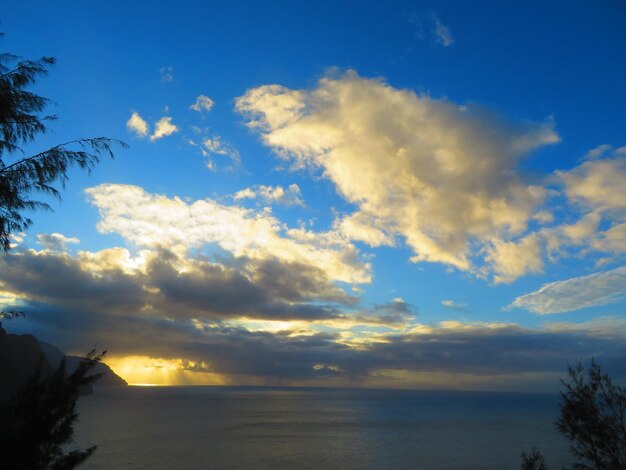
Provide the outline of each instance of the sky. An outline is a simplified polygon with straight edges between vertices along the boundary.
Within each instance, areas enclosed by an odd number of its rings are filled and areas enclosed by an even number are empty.
[[[6,2],[2,9],[3,50],[30,59],[53,55],[59,62],[31,90],[54,101],[48,111],[58,116],[48,132],[24,148],[27,155],[76,138],[104,136],[127,142],[89,174],[74,170],[52,212],[37,212],[27,233],[15,234],[12,252],[0,261],[0,308],[20,308],[27,315],[4,325],[11,332],[32,334],[75,354],[97,346],[108,350],[106,362],[131,383],[327,386],[493,390],[555,390],[568,365],[594,357],[616,378],[626,379],[626,6],[617,0],[593,2],[416,2],[93,2]]]

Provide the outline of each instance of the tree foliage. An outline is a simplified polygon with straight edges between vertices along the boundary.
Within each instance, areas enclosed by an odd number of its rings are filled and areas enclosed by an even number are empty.
[[[24,156],[23,145],[31,143],[37,136],[48,131],[46,123],[56,119],[56,116],[43,114],[50,100],[27,90],[38,78],[47,74],[49,67],[56,63],[53,57],[44,57],[38,60],[21,60],[13,54],[3,53],[0,56],[0,251],[7,252],[10,248],[10,234],[26,229],[32,222],[23,212],[39,209],[50,209],[49,204],[31,198],[33,193],[43,193],[59,199],[59,192],[53,185],[56,181],[63,186],[67,180],[69,168],[73,166],[89,171],[99,162],[102,155],[113,157],[112,146],[116,144],[126,146],[123,142],[103,137],[78,139],[60,144],[31,156]]]
[[[626,389],[616,385],[608,375],[603,373],[599,364],[593,359],[586,372],[582,363],[568,369],[568,379],[561,381],[564,388],[561,394],[560,416],[556,423],[557,429],[570,441],[570,450],[576,461],[572,468],[579,470],[626,470]],[[530,455],[522,454],[522,470],[546,470],[542,454],[534,448]]]
[[[539,450],[533,449],[530,454],[522,453],[522,461],[521,470],[547,470],[543,456]]]
[[[561,414],[557,424],[559,431],[570,440],[570,451],[578,461],[573,467],[577,469],[626,469],[626,429],[625,424],[626,402],[626,389],[614,384],[609,376],[602,373],[601,366],[593,360],[586,374],[582,364],[568,369],[569,381],[562,381],[565,390],[561,394]]]
[[[33,198],[36,193],[52,196],[58,199],[60,194],[53,184],[58,183],[62,186],[67,182],[69,169],[74,166],[89,172],[105,156],[113,157],[112,146],[116,144],[125,147],[123,142],[103,137],[83,138],[63,143],[31,155],[26,155],[23,147],[32,143],[36,137],[48,131],[47,123],[56,119],[56,116],[43,113],[51,101],[28,90],[40,77],[45,76],[56,60],[50,56],[37,60],[23,60],[12,54],[0,52],[0,252],[7,252],[10,248],[11,235],[27,228],[32,222],[25,213],[37,209],[50,209],[49,204]],[[81,390],[90,385],[101,376],[88,374],[104,355],[91,352],[72,374],[66,376],[65,359],[51,375],[45,376],[41,368],[29,379],[20,392],[0,409],[0,468],[31,470],[70,470],[85,460],[94,452],[95,447],[65,453],[65,447],[72,441],[73,425],[77,419],[76,404]],[[18,310],[0,311],[0,320],[13,318],[23,315]]]
[[[49,377],[42,377],[39,369],[12,399],[0,409],[0,464],[2,468],[28,470],[70,470],[82,463],[95,451],[95,446],[82,450],[74,450],[66,453],[65,449],[72,441],[73,427],[78,417],[76,405],[80,392],[99,378],[101,374],[88,375],[106,352],[97,355],[93,349],[72,374],[66,377],[65,358]]]

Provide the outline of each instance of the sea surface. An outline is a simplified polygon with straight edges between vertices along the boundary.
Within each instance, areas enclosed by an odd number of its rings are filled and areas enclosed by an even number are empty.
[[[566,441],[556,431],[554,424],[559,412],[557,395],[469,392],[400,391],[345,389],[217,387],[122,387],[96,390],[93,396],[81,397],[79,406],[80,420],[76,427],[76,443],[82,447],[98,444],[97,452],[80,468],[98,469],[309,469],[519,469],[521,452],[537,447],[545,454],[548,468],[557,469],[570,462]]]

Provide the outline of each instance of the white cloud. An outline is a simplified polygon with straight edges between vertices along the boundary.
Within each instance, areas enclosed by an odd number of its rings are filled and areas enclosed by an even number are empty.
[[[451,46],[455,42],[449,27],[441,23],[439,19],[434,15],[433,20],[435,24],[434,31],[436,39],[436,42],[446,47]]]
[[[503,243],[518,243],[547,194],[544,188],[527,183],[516,170],[520,159],[535,148],[560,141],[551,123],[511,123],[475,105],[461,106],[445,99],[436,99],[407,90],[395,89],[381,81],[361,78],[353,71],[342,76],[322,78],[313,90],[292,90],[276,85],[263,86],[250,90],[237,100],[237,109],[247,117],[247,125],[260,133],[265,144],[273,148],[279,157],[292,163],[294,168],[321,168],[345,199],[358,206],[358,211],[349,218],[343,231],[374,245],[389,244],[393,235],[402,235],[414,254],[412,261],[442,262],[462,270],[484,272],[477,268],[486,261],[501,281],[509,281],[529,270],[536,270],[538,265],[533,256],[513,271],[500,262]],[[370,234],[361,229],[364,225],[375,228]],[[526,255],[520,248],[518,255]]]
[[[610,158],[594,159],[585,162],[571,171],[561,171],[556,174],[562,179],[567,197],[573,202],[589,208],[604,211],[614,211],[626,216],[626,168],[626,156],[620,156],[616,153],[616,157]]]
[[[584,158],[587,160],[591,160],[604,157],[607,152],[613,151],[613,147],[608,144],[602,144],[590,150],[586,153]]]
[[[357,212],[340,218],[335,220],[335,228],[350,239],[354,240],[363,241],[372,247],[385,246],[395,246],[394,236],[387,231],[381,221],[363,212]]]
[[[191,109],[198,112],[206,111],[207,112],[211,110],[215,104],[213,100],[207,96],[203,95],[199,95],[196,99],[195,103],[189,107]]]
[[[163,117],[157,121],[154,132],[150,137],[150,141],[155,141],[167,136],[171,135],[179,130],[177,126],[172,123],[172,117]]]
[[[126,123],[127,129],[135,134],[139,137],[146,137],[149,131],[147,122],[136,112],[133,112],[130,118]]]
[[[467,305],[462,303],[458,303],[453,300],[441,300],[441,305],[454,310],[462,312],[466,312],[467,310]]]
[[[45,249],[51,251],[67,251],[67,244],[76,244],[81,243],[79,239],[75,237],[67,237],[60,233],[53,233],[51,234],[41,233],[37,235],[37,242]]]
[[[337,232],[314,232],[303,229],[289,229],[267,211],[256,211],[236,206],[227,206],[210,199],[206,199],[188,203],[177,197],[172,198],[147,193],[140,187],[128,185],[103,184],[86,190],[93,204],[98,207],[101,215],[98,230],[105,233],[118,233],[130,242],[143,247],[163,246],[178,252],[212,243],[237,257],[245,257],[258,260],[277,259],[287,262],[301,263],[318,269],[331,280],[352,283],[366,283],[371,281],[370,265],[361,260],[357,249]]]
[[[170,66],[166,66],[168,67],[162,67],[160,70],[161,82],[164,83],[168,83],[174,80],[173,74],[174,68]]]
[[[206,164],[208,169],[212,171],[217,171],[218,167],[217,162],[211,157],[218,155],[225,156],[230,159],[230,165],[225,168],[228,170],[233,170],[241,167],[241,160],[239,152],[233,145],[223,140],[220,136],[216,134],[210,137],[206,136],[208,129],[193,127],[194,132],[203,136],[199,142],[193,139],[187,139],[188,144],[198,148],[203,156],[207,159]]]
[[[608,253],[619,256],[626,253],[626,182],[626,147],[617,148],[607,145],[601,145],[588,152],[583,163],[569,171],[556,171],[556,179],[569,203],[570,214],[579,217],[572,222],[566,222],[556,226],[543,229],[541,233],[551,254],[564,255],[570,248],[577,248],[583,255],[593,251]]]
[[[301,198],[300,199],[301,191],[297,184],[292,184],[286,189],[281,186],[273,186],[257,185],[237,192],[232,198],[236,201],[246,199],[257,199],[265,203],[272,204],[279,204],[287,206],[305,206]]]
[[[201,142],[204,149],[203,155],[207,157],[211,154],[218,155],[223,155],[229,158],[236,167],[240,164],[240,156],[238,151],[235,147],[228,143],[224,142],[220,136],[216,135],[212,137],[206,138]]]
[[[509,307],[523,308],[541,315],[568,312],[590,307],[601,306],[615,302],[623,298],[626,293],[626,265],[612,270],[546,284],[537,291],[516,298]]]
[[[487,255],[487,259],[495,271],[494,280],[495,283],[508,283],[528,273],[541,273],[543,269],[542,250],[540,239],[536,234],[531,234],[516,242],[494,241],[493,247]]]
[[[236,153],[228,145],[223,143],[221,137],[217,135],[206,139],[202,141],[203,146],[207,149],[208,152],[215,154],[227,155]]]

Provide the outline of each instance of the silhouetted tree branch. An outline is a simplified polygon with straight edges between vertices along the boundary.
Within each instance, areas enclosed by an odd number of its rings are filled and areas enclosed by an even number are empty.
[[[32,193],[40,192],[60,199],[60,192],[53,185],[56,181],[63,186],[68,178],[68,169],[73,166],[89,171],[99,162],[102,156],[113,157],[112,145],[127,146],[124,142],[103,137],[79,139],[60,144],[29,157],[15,158],[16,154],[23,155],[22,145],[33,141],[35,137],[48,131],[44,121],[56,120],[56,116],[41,114],[51,101],[24,89],[35,83],[38,77],[46,75],[50,66],[56,62],[53,57],[44,57],[36,61],[27,60],[19,61],[17,56],[4,52],[0,57],[0,251],[7,252],[10,248],[10,234],[26,229],[32,222],[23,212],[36,209],[51,210],[48,204],[31,198]]]
[[[593,360],[586,375],[582,364],[568,369],[569,381],[561,381],[566,390],[561,393],[561,415],[557,423],[558,430],[570,440],[570,451],[580,461],[573,466],[577,469],[626,469],[626,431],[624,418],[626,409],[626,390],[614,384],[609,376],[603,373],[598,363]]]
[[[561,392],[560,416],[556,423],[558,429],[570,442],[570,451],[576,459],[573,468],[579,470],[626,470],[626,388],[615,385],[608,375],[602,373],[600,365],[593,359],[586,373],[582,363],[568,369],[568,379],[561,381],[565,390]],[[522,470],[546,470],[540,451],[534,449],[530,455],[522,454]]]
[[[81,390],[95,382],[102,374],[89,375],[89,373],[103,357],[106,352],[98,354],[93,349],[71,375],[65,376],[65,357],[57,369],[47,377],[42,377],[40,366],[23,387],[11,400],[0,409],[0,467],[9,469],[32,470],[70,470],[86,460],[95,450],[95,446],[82,450],[75,450],[65,453],[65,447],[72,442],[73,427],[77,419],[76,404]]]
[[[534,448],[530,454],[522,453],[522,461],[521,470],[547,470],[547,467],[545,465],[544,458],[540,451]]]
[[[36,209],[51,209],[48,204],[32,198],[32,193],[43,193],[60,199],[60,192],[52,185],[57,182],[63,186],[68,178],[68,171],[73,165],[89,172],[104,156],[113,157],[112,145],[127,146],[122,141],[101,137],[79,139],[60,144],[31,156],[24,156],[23,145],[30,143],[39,135],[47,132],[46,122],[55,120],[56,116],[42,114],[51,101],[25,89],[46,73],[56,60],[50,56],[36,60],[21,60],[11,53],[0,53],[0,251],[5,253],[11,248],[10,239],[13,233],[26,229],[32,222],[23,212]],[[76,404],[81,389],[91,385],[100,375],[87,375],[104,356],[92,350],[71,375],[65,376],[65,358],[51,375],[42,374],[42,363],[17,395],[0,409],[0,468],[27,470],[67,470],[75,468],[92,454],[96,447],[65,453],[65,446],[71,442],[74,424],[77,418]],[[22,316],[21,311],[0,311],[0,320]]]

